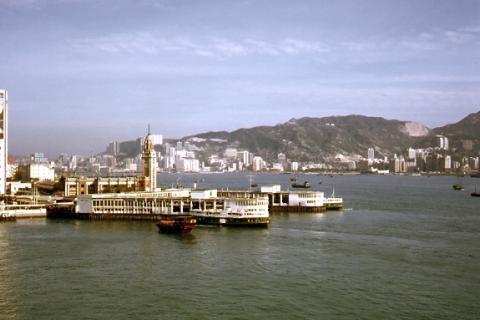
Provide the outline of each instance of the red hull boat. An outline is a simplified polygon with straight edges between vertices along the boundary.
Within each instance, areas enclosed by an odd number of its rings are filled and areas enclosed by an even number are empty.
[[[158,221],[157,226],[160,232],[168,233],[189,234],[196,225],[196,220],[193,216],[189,215],[165,215]]]

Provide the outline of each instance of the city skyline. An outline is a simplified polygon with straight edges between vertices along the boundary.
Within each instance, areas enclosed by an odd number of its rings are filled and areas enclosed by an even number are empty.
[[[350,1],[327,2],[307,1],[297,3],[279,2],[273,8],[268,1],[240,1],[233,3],[210,1],[200,3],[189,1],[127,1],[7,0],[2,2],[2,17],[0,35],[6,49],[0,69],[0,87],[9,91],[10,150],[14,155],[41,151],[51,154],[62,152],[91,154],[102,150],[111,140],[127,140],[144,134],[147,122],[152,124],[153,131],[167,138],[176,138],[205,131],[234,130],[239,128],[282,123],[292,118],[355,114],[419,122],[431,128],[454,122],[479,109],[480,93],[480,71],[478,54],[480,46],[480,3],[473,1],[430,1],[414,2],[372,1],[357,3]]]

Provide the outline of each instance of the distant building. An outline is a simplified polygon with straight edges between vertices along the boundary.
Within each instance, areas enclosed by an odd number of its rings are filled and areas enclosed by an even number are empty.
[[[71,159],[70,160],[68,165],[68,169],[73,171],[76,170],[76,169],[78,165],[78,159],[77,155],[72,155]]]
[[[176,144],[176,150],[179,151],[183,150],[183,146],[182,141],[178,141]]]
[[[415,159],[416,157],[416,150],[412,148],[409,148],[408,151],[408,159]]]
[[[290,163],[291,172],[292,171],[298,171],[299,167],[299,163],[294,161]]]
[[[8,155],[8,120],[7,116],[8,108],[8,94],[6,90],[0,89],[0,195],[6,193],[6,185],[7,167],[8,163],[7,159]]]
[[[242,162],[245,166],[249,166],[250,164],[250,162],[249,151],[238,151],[237,154],[237,159]]]
[[[48,158],[43,154],[45,153],[38,152],[31,155],[31,161],[35,163],[48,163]]]
[[[448,171],[452,169],[452,163],[451,156],[447,155],[446,157],[445,155],[444,163],[444,167],[446,171]]]
[[[262,158],[258,156],[255,156],[253,159],[253,170],[256,171],[260,171],[264,169],[264,162]]]
[[[396,173],[403,173],[407,172],[407,169],[405,159],[404,161],[403,157],[399,157],[401,158],[396,158],[391,161],[390,166],[390,170]]]
[[[117,141],[113,141],[108,145],[107,150],[106,150],[108,154],[115,156],[119,154],[119,143]]]
[[[224,152],[224,157],[226,158],[233,159],[231,158],[236,158],[237,156],[237,152],[238,152],[236,148],[227,148]]]
[[[42,181],[54,181],[55,179],[54,167],[47,163],[29,163],[31,164],[20,165],[17,170],[20,180],[24,182],[29,182],[33,180]]]
[[[440,149],[448,150],[449,148],[449,141],[447,137],[441,135],[437,135],[439,146]]]
[[[200,172],[200,164],[198,159],[192,158],[178,158],[175,163],[176,169],[179,172]]]
[[[162,145],[163,143],[163,136],[159,134],[153,134],[149,136],[151,137],[150,138],[154,146],[158,145]]]
[[[375,157],[375,153],[374,148],[368,148],[367,154],[368,158],[366,159],[368,159],[368,163],[371,164],[374,162]]]
[[[284,170],[283,164],[281,163],[273,163],[272,166],[272,170],[274,171],[278,171],[283,172]]]

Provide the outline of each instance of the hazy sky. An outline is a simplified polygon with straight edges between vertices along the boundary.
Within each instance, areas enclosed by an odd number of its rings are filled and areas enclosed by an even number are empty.
[[[170,138],[211,130],[231,130],[243,127],[284,122],[293,117],[361,114],[416,121],[432,127],[456,121],[470,113],[480,110],[480,0],[349,1],[235,0],[230,1],[79,0],[0,0],[0,87],[9,90],[9,115],[10,151],[15,154],[27,154],[39,150],[51,154],[62,151],[87,154],[103,150],[108,141],[130,139],[144,134],[148,122],[155,132]]]

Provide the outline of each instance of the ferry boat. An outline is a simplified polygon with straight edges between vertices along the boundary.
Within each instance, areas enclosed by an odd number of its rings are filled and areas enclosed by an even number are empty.
[[[192,212],[198,224],[204,224],[230,226],[253,226],[262,227],[267,226],[270,222],[268,207],[269,202],[267,197],[258,197],[256,198],[229,198],[224,200],[224,209],[220,210],[212,210]]]
[[[334,188],[330,197],[324,199],[324,205],[325,205],[327,210],[339,210],[343,208],[343,198],[341,198],[335,197],[335,191]]]
[[[157,224],[160,232],[169,233],[173,233],[186,234],[190,233],[196,224],[196,220],[193,216],[189,215],[175,215],[163,215]]]

